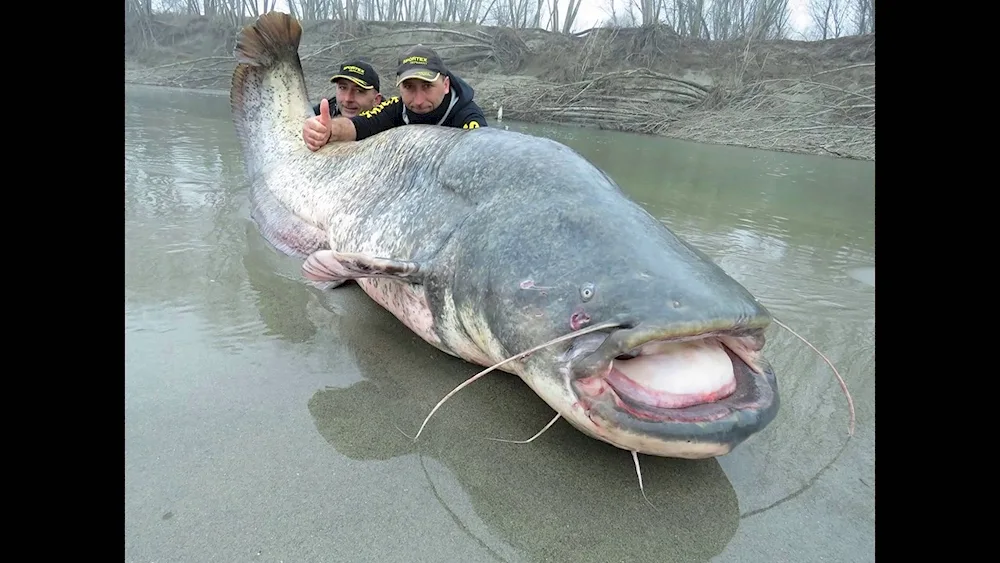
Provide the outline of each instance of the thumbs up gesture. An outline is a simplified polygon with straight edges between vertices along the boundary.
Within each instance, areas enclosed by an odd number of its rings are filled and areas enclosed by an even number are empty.
[[[306,120],[303,127],[303,139],[310,150],[317,151],[328,142],[331,133],[330,126],[331,117],[328,99],[324,98],[320,104],[320,115],[311,117]]]

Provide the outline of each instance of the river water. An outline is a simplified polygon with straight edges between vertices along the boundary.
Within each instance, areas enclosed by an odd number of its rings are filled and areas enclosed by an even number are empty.
[[[831,369],[814,351],[778,326],[770,330],[767,350],[778,375],[782,404],[775,422],[727,456],[700,462],[640,456],[645,490],[655,510],[642,499],[631,455],[586,437],[561,420],[531,444],[509,444],[484,438],[527,439],[549,422],[553,412],[515,377],[490,375],[458,393],[435,414],[416,445],[409,440],[438,399],[480,368],[439,353],[374,304],[354,284],[323,294],[302,283],[298,261],[275,254],[250,224],[241,158],[223,94],[125,86],[125,561],[268,561],[462,561],[675,561],[862,562],[875,560],[875,412],[874,163],[723,147],[568,127],[509,124],[510,128],[564,141],[607,171],[627,192],[678,233],[708,253],[784,322],[828,356],[845,379],[856,406],[856,433],[848,440],[848,404]]]

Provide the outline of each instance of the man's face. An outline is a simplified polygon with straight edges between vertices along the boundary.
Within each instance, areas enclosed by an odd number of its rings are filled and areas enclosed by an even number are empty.
[[[445,96],[451,90],[448,76],[440,76],[433,82],[428,82],[415,78],[406,79],[400,85],[400,95],[407,109],[417,114],[424,114],[429,113],[439,107]]]
[[[337,104],[342,114],[347,117],[353,117],[364,111],[368,111],[381,102],[382,96],[373,89],[365,89],[346,79],[341,78],[336,80],[336,96]]]

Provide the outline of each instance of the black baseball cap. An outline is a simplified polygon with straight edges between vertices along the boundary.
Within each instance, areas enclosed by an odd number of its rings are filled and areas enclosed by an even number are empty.
[[[396,86],[408,78],[415,78],[429,82],[435,81],[439,76],[448,72],[440,56],[433,50],[419,44],[403,52],[398,61]]]
[[[357,60],[345,63],[340,67],[339,72],[330,78],[330,82],[334,82],[337,78],[343,78],[353,82],[362,88],[367,89],[373,89],[377,92],[380,91],[380,82],[378,74],[370,64]]]

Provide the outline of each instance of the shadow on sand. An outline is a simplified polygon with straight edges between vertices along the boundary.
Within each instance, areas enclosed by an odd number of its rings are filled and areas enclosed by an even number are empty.
[[[276,256],[256,234],[247,233],[252,251],[244,261],[252,287],[258,292],[262,318],[271,331],[292,341],[307,339],[327,340],[347,350],[365,379],[345,388],[327,388],[316,392],[307,404],[319,433],[341,454],[355,460],[382,460],[416,454],[427,477],[426,483],[458,525],[474,536],[437,486],[425,458],[432,458],[448,469],[464,490],[481,520],[500,538],[531,560],[626,561],[652,557],[659,561],[707,561],[723,550],[740,525],[737,494],[717,460],[692,461],[639,456],[646,493],[655,510],[642,499],[631,454],[585,436],[561,419],[531,444],[493,442],[486,437],[525,440],[543,427],[555,414],[517,377],[497,371],[465,388],[445,403],[431,419],[417,443],[402,434],[414,435],[425,417],[445,394],[481,368],[444,354],[419,339],[390,314],[376,305],[354,283],[329,291],[313,290],[294,278],[299,262]]]

